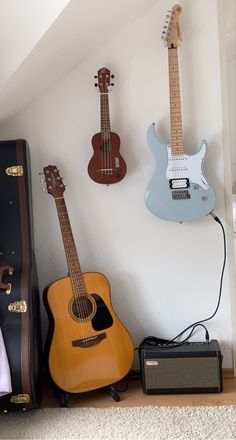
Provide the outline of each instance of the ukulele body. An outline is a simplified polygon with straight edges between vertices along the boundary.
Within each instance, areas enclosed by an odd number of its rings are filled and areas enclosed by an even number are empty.
[[[102,133],[97,133],[93,136],[92,140],[92,144],[94,151],[94,153],[88,165],[88,173],[91,179],[95,181],[96,183],[107,184],[107,185],[121,181],[124,177],[126,173],[126,164],[119,151],[120,147],[120,139],[118,135],[114,132],[110,132],[109,139],[105,140],[102,139]]]
[[[117,316],[112,308],[109,283],[107,279],[102,273],[83,273],[84,284],[86,288],[87,296],[82,298],[87,298],[85,303],[81,299],[77,302],[73,295],[71,281],[69,277],[61,279],[51,284],[44,292],[44,301],[49,317],[50,325],[47,344],[48,354],[48,366],[51,377],[57,386],[68,393],[81,393],[110,385],[122,379],[129,371],[132,365],[134,354],[133,344],[130,335]]]

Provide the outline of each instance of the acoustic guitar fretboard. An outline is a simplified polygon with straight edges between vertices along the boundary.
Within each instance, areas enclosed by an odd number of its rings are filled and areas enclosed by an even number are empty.
[[[55,200],[59,221],[62,235],[65,252],[69,270],[69,275],[71,279],[72,286],[74,295],[78,297],[79,296],[86,295],[86,291],[82,273],[78,256],[74,240],[69,218],[64,198],[60,197],[61,198],[55,198]]]

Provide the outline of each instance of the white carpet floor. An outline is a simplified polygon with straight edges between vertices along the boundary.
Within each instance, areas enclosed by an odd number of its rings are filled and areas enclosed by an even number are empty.
[[[236,440],[236,406],[212,406],[190,407],[150,407],[120,408],[106,408],[102,409],[92,408],[53,408],[17,413],[0,414],[0,439],[52,439],[111,440],[139,440],[143,439],[156,440]]]

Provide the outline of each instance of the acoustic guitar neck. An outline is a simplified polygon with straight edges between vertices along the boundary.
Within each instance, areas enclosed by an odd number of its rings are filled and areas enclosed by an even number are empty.
[[[71,280],[73,292],[76,297],[87,295],[86,291],[80,264],[77,252],[71,227],[66,205],[63,195],[65,187],[59,174],[57,167],[49,165],[49,166],[44,168],[44,173],[48,192],[54,197],[61,231],[68,267],[69,271],[69,275]]]

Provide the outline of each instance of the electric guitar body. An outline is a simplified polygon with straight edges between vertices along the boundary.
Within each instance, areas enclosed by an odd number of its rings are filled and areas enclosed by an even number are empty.
[[[182,11],[181,5],[176,5],[172,8],[171,15],[167,15],[169,22],[168,26],[164,26],[163,36],[164,42],[168,50],[169,83],[170,105],[170,116],[171,140],[170,144],[162,145],[156,136],[154,123],[149,128],[147,134],[147,141],[156,161],[156,170],[147,188],[145,196],[145,204],[152,214],[164,220],[183,222],[191,221],[199,219],[207,215],[214,209],[215,203],[215,195],[213,189],[207,181],[203,173],[203,165],[204,159],[207,149],[207,142],[204,140],[198,153],[194,155],[189,155],[185,154],[182,122],[178,60],[178,48],[181,41],[181,37],[179,23],[179,16]]]
[[[100,96],[100,105],[101,131],[93,136],[92,143],[94,153],[88,165],[88,173],[91,179],[97,183],[109,185],[121,181],[124,177],[126,173],[126,164],[120,153],[120,137],[110,129],[109,102],[108,96],[109,92],[109,87],[115,85],[109,81],[115,75],[111,75],[109,69],[104,67],[99,69],[95,77],[99,81],[94,85],[99,88]]]
[[[74,299],[71,282],[69,277],[54,282],[44,293],[44,298],[52,326],[50,330],[49,370],[53,380],[62,390],[72,393],[79,393],[107,386],[118,381],[126,375],[130,369],[133,361],[134,353],[132,341],[127,331],[112,308],[109,284],[105,276],[99,273],[86,273],[82,275],[88,295],[79,300]]]
[[[111,132],[110,131],[109,140],[104,140],[102,134],[103,133],[97,133],[93,136],[92,140],[92,144],[94,153],[88,165],[88,173],[92,180],[98,183],[105,184],[109,185],[109,184],[118,182],[123,179],[126,173],[126,164],[123,158],[120,153],[120,139],[117,133]]]
[[[156,169],[147,188],[145,196],[145,203],[150,212],[159,218],[167,220],[185,222],[199,219],[207,215],[214,209],[215,203],[215,193],[203,175],[202,167],[207,149],[207,142],[204,140],[198,153],[194,155],[171,155],[171,145],[161,144],[158,139],[155,132],[155,123],[149,127],[147,134],[147,142],[155,158],[156,164]],[[181,190],[178,185],[182,185]]]
[[[44,291],[44,301],[49,319],[49,330],[47,342],[48,368],[53,381],[60,389],[69,393],[81,393],[110,385],[120,380],[128,373],[131,368],[134,357],[134,348],[130,335],[115,313],[112,307],[109,283],[106,277],[100,273],[82,273],[65,202],[63,195],[65,188],[56,166],[50,165],[44,168],[45,181],[48,193],[54,197],[68,265],[69,276],[54,282]]]

